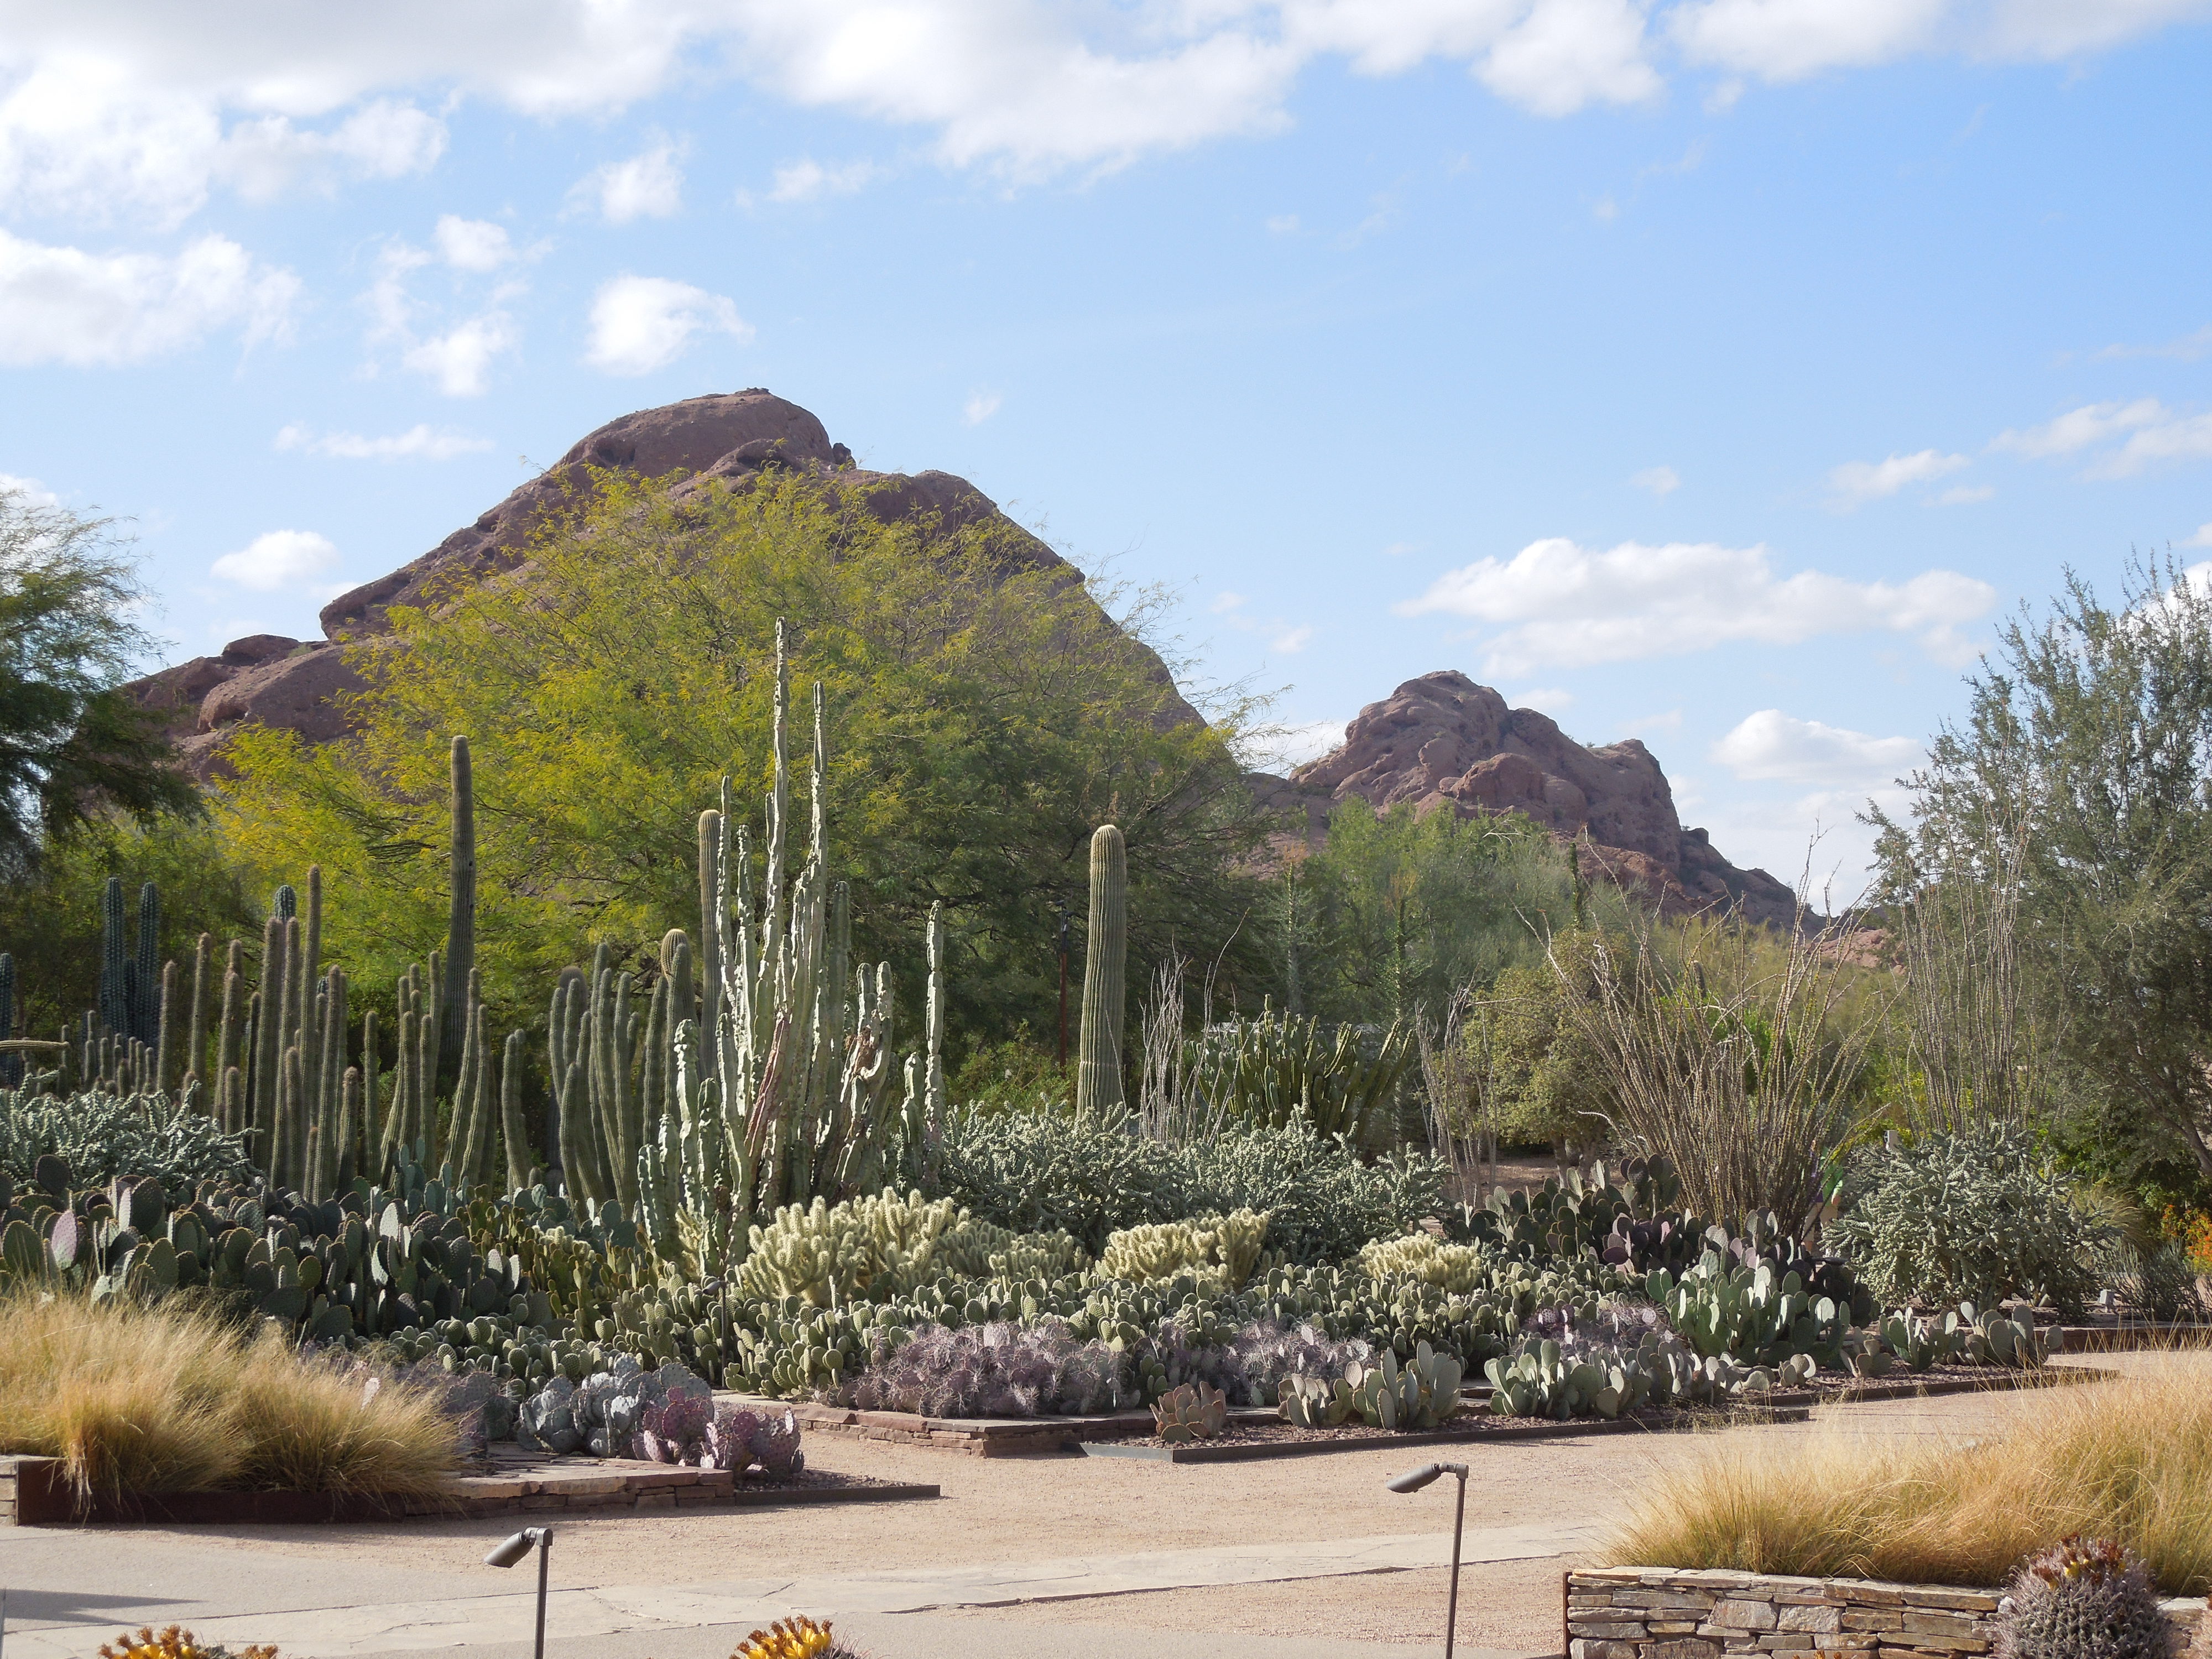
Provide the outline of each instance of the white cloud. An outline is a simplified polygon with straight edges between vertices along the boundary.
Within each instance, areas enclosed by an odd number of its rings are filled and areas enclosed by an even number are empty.
[[[2044,424],[2022,430],[2008,430],[1991,441],[1991,449],[2014,452],[2035,459],[2065,455],[2108,441],[2124,432],[2155,423],[2167,414],[2163,404],[2154,398],[2124,404],[2117,401],[2081,406]]]
[[[2187,547],[2212,547],[2212,522],[2208,522],[2199,527],[2195,533],[2183,541],[2180,545]]]
[[[60,505],[60,496],[45,488],[39,480],[0,471],[0,494],[11,494],[20,495],[27,504],[34,507],[53,507]]]
[[[971,426],[979,425],[991,417],[1002,405],[1002,397],[998,392],[978,391],[970,394],[963,404],[963,417],[965,423]]]
[[[2051,459],[2111,442],[2126,434],[2124,441],[2094,460],[2086,476],[2100,478],[2129,477],[2160,461],[2212,459],[2212,413],[2185,416],[2172,410],[2157,398],[2143,398],[2129,403],[2110,402],[2081,406],[2040,426],[2002,433],[1990,446],[1994,450],[2009,451],[2033,459]]]
[[[590,314],[591,338],[585,362],[605,373],[623,376],[641,375],[672,362],[700,332],[726,332],[741,343],[750,341],[754,330],[739,317],[731,300],[676,281],[624,274],[602,285],[594,300]]]
[[[1809,785],[1843,786],[1885,783],[1925,758],[1921,742],[1910,737],[1877,737],[1796,717],[1771,708],[1753,713],[1713,744],[1710,756],[1742,781],[1773,781]]]
[[[1255,769],[1285,773],[1297,766],[1320,758],[1343,745],[1348,722],[1339,719],[1305,722],[1291,722],[1263,728],[1248,736],[1243,757],[1246,764]]]
[[[1908,455],[1893,454],[1878,463],[1850,462],[1832,469],[1828,477],[1834,505],[1845,511],[1869,501],[1888,497],[1910,484],[1930,481],[1969,465],[1968,457],[1928,449]]]
[[[1311,624],[1286,625],[1278,623],[1270,625],[1271,632],[1268,642],[1272,649],[1287,654],[1299,653],[1312,641],[1317,629]]]
[[[2178,339],[2153,346],[2111,345],[2096,354],[2098,357],[2107,359],[2145,358],[2164,358],[2184,362],[2196,362],[2212,351],[2212,325]]]
[[[775,167],[768,198],[774,202],[789,204],[815,200],[826,196],[856,193],[881,175],[882,170],[872,162],[865,160],[825,167],[809,157]]]
[[[1668,18],[1669,33],[1687,60],[1777,81],[1796,80],[1832,68],[1867,66],[1888,61],[1930,45],[1948,9],[1946,0],[1701,0],[1674,8]]]
[[[1649,491],[1656,497],[1662,499],[1680,487],[1680,477],[1673,466],[1662,465],[1645,469],[1632,475],[1628,481],[1632,486]]]
[[[680,210],[684,180],[683,160],[687,147],[665,140],[650,149],[627,160],[602,165],[577,182],[568,193],[571,210],[596,210],[607,223],[623,224],[641,217],[669,218]]]
[[[343,431],[318,434],[304,425],[295,423],[280,429],[273,446],[281,452],[298,452],[336,459],[389,461],[414,459],[440,461],[492,448],[491,441],[432,428],[424,422],[397,434],[373,437]]]
[[[1289,214],[1272,216],[1265,222],[1267,230],[1273,234],[1280,235],[1296,234],[1300,228],[1301,222],[1298,214]]]
[[[1936,505],[1953,506],[1976,504],[1993,498],[1996,493],[1995,487],[1990,485],[1969,486],[1960,485],[1944,490],[1936,499]]]
[[[1998,597],[1990,585],[1953,571],[1928,570],[1900,584],[1854,581],[1811,570],[1777,579],[1765,546],[1734,550],[1712,544],[1648,545],[1632,542],[1599,551],[1554,538],[1532,544],[1509,561],[1484,558],[1438,578],[1421,598],[1396,606],[1399,615],[1449,614],[1503,628],[1487,641],[1486,673],[1515,677],[1539,670],[1684,654],[1732,641],[1791,645],[1822,635],[1881,630],[1912,635],[1940,661],[1970,661],[1975,652],[1958,630],[1988,612]]]
[[[1555,714],[1572,706],[1577,701],[1575,694],[1565,689],[1552,687],[1539,687],[1515,693],[1507,700],[1513,708],[1528,708]]]
[[[398,178],[428,172],[444,153],[448,137],[444,121],[407,103],[380,99],[363,106],[329,132],[298,129],[283,115],[237,122],[225,136],[211,171],[252,202],[269,202],[295,189],[313,189],[327,194],[334,191],[337,175],[375,179]]]
[[[443,0],[391,0],[374,7],[154,6],[139,0],[78,0],[58,7],[9,0],[3,29],[9,84],[0,96],[0,205],[179,222],[225,174],[252,190],[418,170],[437,158],[444,125],[409,100],[483,100],[536,118],[611,114],[678,84],[708,85],[738,76],[793,103],[924,131],[939,161],[1023,177],[1108,167],[1226,137],[1285,130],[1290,94],[1310,68],[1341,64],[1364,76],[1397,76],[1436,60],[1462,65],[1503,99],[1543,115],[1652,100],[1664,91],[1650,35],[1655,27],[1691,62],[1777,81],[1924,52],[2051,58],[2104,49],[2206,13],[2207,0],[1685,0],[1668,7],[1624,0],[1174,0],[1133,6],[1070,6],[1032,0],[822,0],[799,6],[761,0],[560,0],[456,7]]]
[[[501,353],[512,350],[519,343],[519,331],[506,313],[495,309],[462,322],[452,329],[410,345],[402,354],[403,366],[434,381],[442,393],[453,397],[478,397],[489,390],[492,361]]]
[[[307,582],[332,570],[339,562],[338,550],[328,538],[315,532],[285,529],[260,534],[244,549],[216,559],[210,571],[217,578],[258,592],[276,592]]]
[[[1216,615],[1224,614],[1237,611],[1247,603],[1246,596],[1230,591],[1224,591],[1216,596],[1208,609]]]
[[[437,220],[432,236],[441,258],[455,269],[477,273],[492,271],[516,257],[507,229],[489,221],[466,219],[448,213]]]
[[[0,362],[17,367],[54,362],[78,367],[110,366],[138,362],[195,346],[211,332],[235,329],[246,344],[287,338],[300,283],[290,271],[258,262],[238,244],[216,234],[199,238],[173,258],[145,253],[91,254],[73,247],[42,246],[0,231]]]

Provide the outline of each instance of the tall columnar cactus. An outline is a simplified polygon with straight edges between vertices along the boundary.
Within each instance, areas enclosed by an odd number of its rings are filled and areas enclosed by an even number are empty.
[[[476,959],[477,853],[475,831],[472,761],[468,738],[456,733],[450,742],[450,774],[452,794],[449,919],[444,961],[446,996],[441,1012],[441,1030],[443,1050],[455,1055],[465,1047]],[[457,1075],[456,1083],[465,1085],[468,1080],[465,1072]]]
[[[0,952],[0,1041],[10,1040],[14,1037],[15,974],[14,958],[10,953]],[[0,1054],[0,1086],[13,1087],[17,1085],[21,1069],[19,1056],[10,1052]]]
[[[131,998],[131,1036],[150,1047],[158,1041],[160,969],[159,947],[161,907],[157,885],[150,880],[142,884],[139,897],[135,963],[128,981]]]
[[[212,963],[213,936],[203,931],[196,941],[180,1088],[188,1093],[195,1082],[201,1085],[203,1104],[210,1103],[213,1091],[206,1088],[206,1020]]]
[[[156,1092],[168,1091],[172,1076],[172,1018],[179,996],[178,964],[173,961],[163,964],[160,977],[159,1012],[153,1087]]]
[[[1123,1048],[1127,933],[1127,866],[1124,838],[1117,827],[1109,823],[1097,830],[1091,844],[1090,905],[1088,939],[1084,979],[1076,1100],[1079,1111],[1117,1108],[1124,1104]]]
[[[102,926],[102,948],[97,1003],[99,1024],[106,1032],[127,1030],[129,1012],[126,997],[126,975],[129,966],[125,951],[124,884],[120,877],[110,876],[103,886],[101,902]]]
[[[249,1147],[265,1172],[274,1176],[273,1144],[276,1123],[278,1075],[283,1045],[283,1009],[286,1005],[288,921],[279,910],[265,921],[259,983],[255,1000],[253,1050],[250,1085],[252,1096],[251,1121],[245,1126],[255,1133]],[[291,890],[280,888],[280,896]]]
[[[505,1144],[508,1191],[526,1190],[532,1182],[532,1165],[530,1141],[521,1100],[522,1076],[526,1060],[524,1033],[514,1030],[506,1039],[500,1076],[500,1104],[502,1133]]]

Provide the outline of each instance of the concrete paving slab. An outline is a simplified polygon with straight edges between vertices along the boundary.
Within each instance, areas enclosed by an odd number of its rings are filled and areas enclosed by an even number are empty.
[[[0,1552],[0,1571],[28,1570],[39,1557],[62,1578],[103,1584],[93,1595],[56,1582],[9,1636],[14,1659],[63,1659],[86,1654],[125,1626],[186,1622],[203,1640],[234,1647],[273,1643],[288,1659],[341,1659],[457,1647],[489,1650],[532,1629],[536,1605],[528,1563],[510,1578],[490,1569],[441,1576],[434,1585],[410,1572],[401,1600],[389,1577],[339,1583],[301,1573],[297,1557],[257,1563],[291,1590],[224,1569],[241,1552],[82,1533],[44,1535],[39,1546]],[[830,1618],[895,1614],[1442,1567],[1451,1559],[1449,1533],[1419,1533],[1310,1543],[1255,1543],[1206,1548],[976,1564],[878,1574],[781,1577],[699,1585],[560,1585],[558,1541],[547,1620],[548,1641],[663,1636],[731,1627],[739,1634],[797,1609]],[[1466,1534],[1462,1559],[1469,1563],[1550,1558],[1581,1548],[1592,1528],[1571,1526],[1478,1528]],[[240,1589],[258,1587],[260,1607],[240,1611]],[[198,1569],[189,1593],[179,1581]]]

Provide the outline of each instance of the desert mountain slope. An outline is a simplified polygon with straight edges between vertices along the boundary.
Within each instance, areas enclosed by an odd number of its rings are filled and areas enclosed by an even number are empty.
[[[1014,560],[1038,569],[1073,568],[1046,544],[1000,514],[996,505],[964,479],[933,470],[910,476],[863,471],[811,413],[759,387],[730,394],[705,396],[622,416],[584,436],[554,465],[422,556],[332,600],[319,614],[325,638],[302,641],[276,635],[252,635],[134,683],[130,689],[143,705],[166,710],[186,768],[204,779],[215,770],[227,730],[241,720],[288,728],[318,744],[344,736],[349,726],[335,698],[362,685],[340,647],[386,633],[391,606],[434,605],[438,592],[468,579],[521,565],[533,526],[592,467],[657,477],[681,471],[678,494],[716,479],[739,485],[771,466],[801,470],[854,495],[886,522],[931,514],[950,530],[994,520]]]

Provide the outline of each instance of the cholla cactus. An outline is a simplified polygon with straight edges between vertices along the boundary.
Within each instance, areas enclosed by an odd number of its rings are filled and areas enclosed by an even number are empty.
[[[1999,1610],[1995,1650],[1999,1659],[2168,1659],[2173,1650],[2173,1633],[2160,1611],[2154,1586],[2143,1564],[2122,1545],[2075,1536],[2033,1556],[2016,1576]]]

